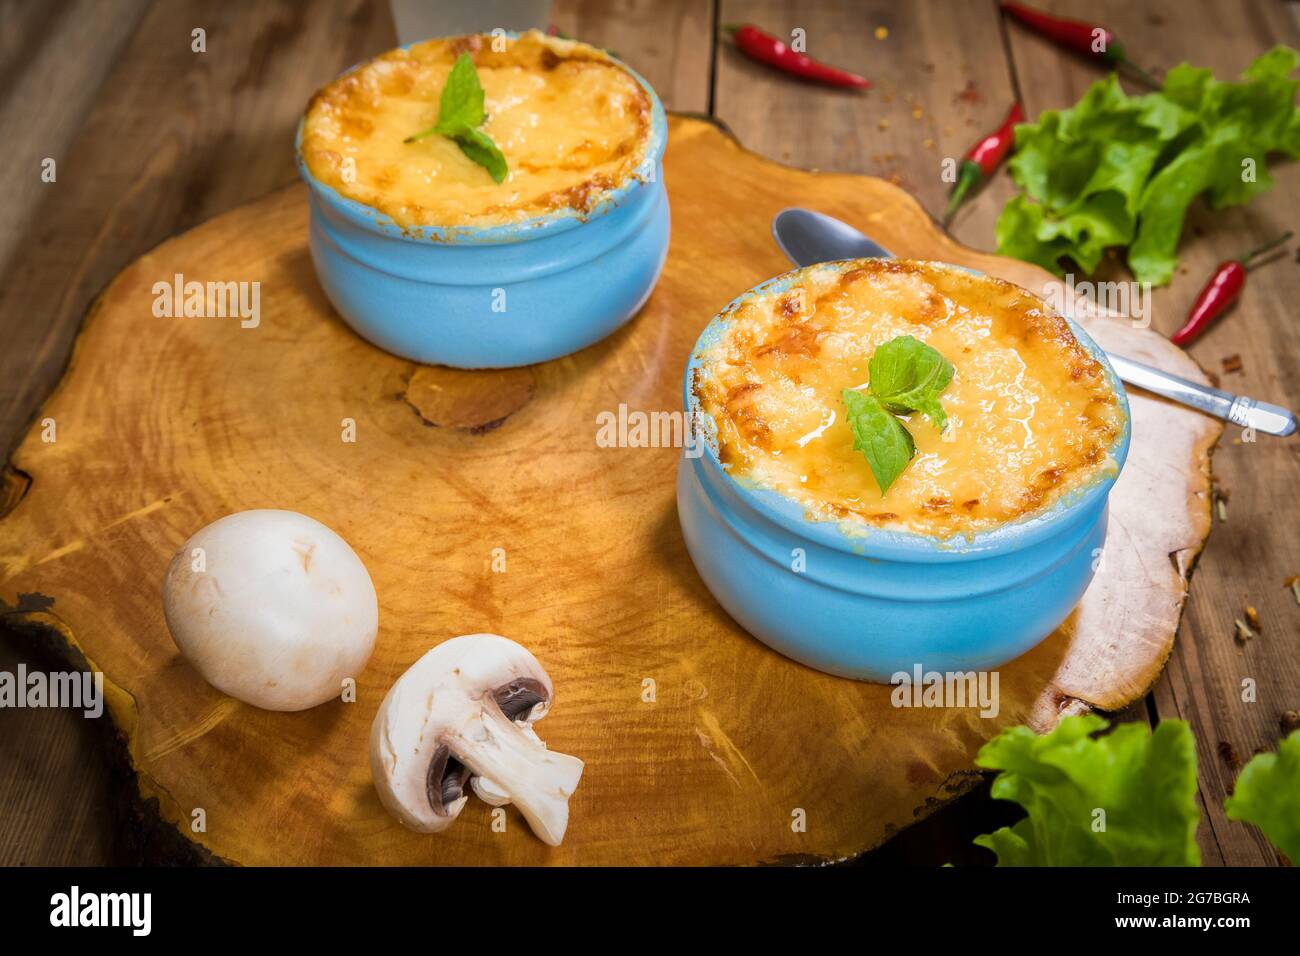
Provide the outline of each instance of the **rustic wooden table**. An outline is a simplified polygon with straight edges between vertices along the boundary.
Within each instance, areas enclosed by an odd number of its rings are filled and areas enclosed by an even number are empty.
[[[343,68],[396,43],[387,3],[356,0],[317,3],[179,0],[0,0],[0,137],[5,201],[0,210],[0,450],[14,446],[64,369],[79,325],[92,298],[121,268],[165,238],[294,180],[291,133],[309,94]],[[1075,102],[1100,71],[1002,20],[994,0],[800,2],[719,0],[555,0],[552,19],[560,31],[612,49],[648,77],[669,109],[712,115],[751,149],[795,166],[876,174],[908,189],[935,215],[948,193],[939,166],[997,124],[1017,96],[1030,116]],[[1145,701],[1119,716],[1127,720],[1187,719],[1195,731],[1200,756],[1201,848],[1206,864],[1259,865],[1276,863],[1275,852],[1250,828],[1227,825],[1221,805],[1239,765],[1257,750],[1276,747],[1281,710],[1300,707],[1300,609],[1282,581],[1300,570],[1300,543],[1285,521],[1300,484],[1300,438],[1242,443],[1229,428],[1213,461],[1219,484],[1230,496],[1227,522],[1218,521],[1196,572],[1176,646],[1164,675]],[[0,864],[91,864],[132,860],[110,808],[121,785],[91,724],[65,711],[0,709]],[[1294,5],[1272,0],[1036,0],[1038,6],[1104,23],[1122,37],[1141,64],[1169,66],[1185,59],[1230,78],[1276,42],[1300,47],[1300,18]],[[1300,407],[1300,351],[1294,347],[1292,304],[1300,300],[1300,267],[1289,257],[1256,275],[1235,314],[1194,346],[1191,353],[1234,390]],[[1267,198],[1218,214],[1197,206],[1190,218],[1177,277],[1154,297],[1154,326],[1174,330],[1214,265],[1293,225],[1300,169],[1283,163]],[[750,21],[780,35],[802,27],[811,53],[874,79],[870,93],[850,95],[808,87],[744,60],[720,34],[720,24]],[[969,838],[1012,815],[979,791],[875,852],[867,862],[936,862],[971,859]],[[1014,190],[1004,172],[956,219],[951,232],[970,247],[992,250],[995,216]],[[0,632],[0,670],[42,663],[22,641]],[[1249,603],[1259,609],[1262,636],[1242,647],[1233,640],[1233,622]],[[191,30],[206,29],[207,52],[191,52]],[[1259,703],[1243,702],[1243,681],[1257,683]],[[56,182],[41,181],[44,159],[57,161]],[[1241,371],[1225,372],[1224,359],[1239,356]]]

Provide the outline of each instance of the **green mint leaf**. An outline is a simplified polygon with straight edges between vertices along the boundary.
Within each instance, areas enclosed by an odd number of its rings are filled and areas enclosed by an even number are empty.
[[[1230,819],[1252,823],[1260,828],[1268,839],[1295,864],[1300,864],[1300,731],[1295,731],[1281,743],[1276,754],[1270,753],[1256,755],[1245,766],[1234,784],[1233,793],[1225,802],[1226,813]]]
[[[975,843],[996,852],[999,866],[1196,866],[1201,859],[1194,835],[1198,821],[1195,741],[1185,721],[1163,720],[1152,733],[1142,724],[1122,724],[1109,734],[1095,739],[1090,735],[1106,727],[1106,721],[1095,715],[1065,717],[1054,731],[1041,737],[1025,726],[1009,728],[983,746],[975,759],[979,767],[1000,771],[992,785],[992,797],[1019,803],[1029,815],[1017,824],[976,838]]]
[[[915,400],[915,410],[925,415],[939,432],[943,432],[947,426],[947,418],[943,408],[937,398],[922,397]]]
[[[442,133],[457,142],[464,155],[487,170],[495,182],[500,183],[506,178],[508,167],[505,157],[490,137],[480,129],[462,126]]]
[[[407,138],[408,143],[437,134],[455,138],[450,132],[466,127],[471,128],[480,126],[485,121],[484,93],[472,59],[468,53],[461,53],[451,70],[441,95],[438,118],[435,126]]]
[[[441,95],[438,124],[463,124],[469,127],[479,127],[485,120],[484,93],[472,57],[467,53],[461,53],[449,75]]]
[[[847,409],[847,420],[854,437],[854,449],[863,452],[883,495],[906,467],[915,453],[915,446],[911,435],[898,419],[885,408],[875,396],[846,388],[842,393],[842,399]]]
[[[465,156],[488,171],[496,183],[503,182],[508,172],[508,165],[502,152],[490,137],[479,128],[485,120],[484,93],[472,59],[468,53],[461,53],[452,69],[441,95],[438,120],[433,127],[407,138],[405,142],[409,143],[434,135],[441,135],[456,142]]]
[[[910,335],[896,338],[876,348],[869,362],[869,390],[890,412],[901,413],[923,412],[940,432],[946,427],[946,416],[937,398],[951,381],[954,371],[953,366],[936,350]]]

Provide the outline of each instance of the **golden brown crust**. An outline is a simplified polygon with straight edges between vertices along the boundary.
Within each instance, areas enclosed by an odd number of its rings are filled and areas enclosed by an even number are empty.
[[[608,194],[636,176],[652,138],[652,102],[649,94],[623,65],[594,47],[530,32],[513,39],[475,36],[433,40],[386,52],[330,83],[314,95],[305,114],[301,151],[310,174],[347,197],[373,207],[403,226],[486,226],[526,220],[564,209],[589,214]],[[435,135],[412,142],[405,141],[436,123],[442,88],[457,57],[464,52],[472,57],[485,91],[486,120],[482,128],[501,149],[510,171],[500,185],[445,137]]]
[[[1025,290],[1003,281],[925,262],[880,259],[845,271],[803,270],[786,291],[746,298],[735,307],[721,340],[704,350],[692,385],[701,407],[716,422],[720,460],[736,475],[773,488],[804,504],[812,517],[945,536],[983,530],[1030,515],[1114,465],[1109,454],[1123,426],[1123,414],[1103,368],[1076,339],[1065,320]],[[922,414],[906,415],[906,424],[917,444],[917,456],[883,497],[861,452],[855,450],[840,396],[843,389],[866,386],[870,356],[881,343],[907,333],[937,348],[955,367],[954,379],[941,398],[951,426],[942,436]]]

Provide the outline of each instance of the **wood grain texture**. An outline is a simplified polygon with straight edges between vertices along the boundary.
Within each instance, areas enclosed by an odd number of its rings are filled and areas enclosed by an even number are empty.
[[[45,195],[57,189],[57,174],[69,172],[62,162],[116,57],[147,9],[147,0],[115,0],[111,2],[0,3],[0,23],[5,24],[0,39],[0,142],[5,144],[5,171],[6,201],[0,205],[0,275],[19,244],[29,218]],[[55,183],[42,179],[45,160],[54,160]]]
[[[1238,769],[1258,750],[1276,750],[1281,712],[1300,706],[1300,660],[1294,652],[1300,609],[1282,581],[1300,571],[1300,542],[1291,531],[1289,503],[1300,486],[1300,436],[1243,442],[1241,429],[1230,425],[1214,456],[1215,478],[1230,497],[1227,523],[1218,522],[1194,579],[1177,645],[1153,697],[1158,718],[1186,718],[1197,737],[1202,824],[1198,837],[1204,860],[1232,865],[1274,865],[1278,857],[1257,830],[1226,819],[1222,805]],[[1144,66],[1166,68],[1184,60],[1212,69],[1219,79],[1234,79],[1258,55],[1279,42],[1300,47],[1294,4],[1232,0],[1157,0],[1136,4],[1115,0],[1057,0],[1042,5],[1059,13],[1105,24],[1124,42],[1131,56]],[[1222,379],[1222,387],[1295,409],[1300,407],[1300,357],[1292,333],[1296,302],[1300,300],[1300,270],[1289,254],[1253,275],[1241,300],[1228,316],[1189,348],[1191,357]],[[1180,263],[1172,284],[1153,293],[1153,327],[1167,335],[1180,326],[1199,289],[1220,261],[1235,257],[1294,226],[1295,197],[1300,187],[1300,165],[1273,163],[1274,189],[1247,206],[1213,212],[1198,202],[1191,209],[1180,250]],[[1072,105],[1103,72],[1089,62],[1061,55],[1059,50],[1015,24],[1006,25],[1015,73],[1029,116]],[[1246,605],[1255,605],[1265,626],[1262,637],[1242,648],[1233,638],[1233,619],[1243,617]],[[1225,375],[1221,360],[1239,354],[1242,372]],[[1111,261],[1104,270],[1105,277],[1128,278],[1121,262]],[[1247,680],[1255,684],[1255,701],[1243,701]]]
[[[652,86],[667,110],[708,113],[715,26],[713,22],[714,4],[709,0],[617,0],[563,0],[554,4],[552,18],[560,33],[609,49],[639,72]]]
[[[837,679],[789,662],[745,634],[718,608],[692,569],[676,521],[672,448],[598,448],[595,417],[622,404],[649,412],[680,409],[680,370],[700,329],[736,292],[784,269],[764,227],[792,195],[872,230],[901,254],[947,259],[1037,287],[1046,276],[1031,266],[970,252],[947,239],[908,195],[877,178],[817,175],[781,167],[746,152],[708,123],[673,117],[665,170],[676,229],[665,275],[637,321],[602,344],[522,373],[444,375],[464,409],[442,406],[432,426],[426,396],[443,371],[413,365],[366,345],[333,314],[316,284],[306,249],[306,190],[296,186],[218,218],[138,259],[111,284],[88,319],[68,374],[42,413],[60,423],[57,443],[30,434],[14,457],[33,484],[0,526],[0,594],[36,592],[55,599],[49,613],[116,689],[111,701],[145,794],[184,830],[195,807],[207,811],[207,831],[194,838],[221,858],[247,863],[750,863],[798,858],[839,859],[867,849],[969,785],[973,752],[1002,726],[1028,721],[1043,730],[1094,701],[1122,707],[1155,679],[1173,630],[1148,601],[1177,609],[1182,583],[1164,578],[1143,589],[1108,589],[1109,559],[1076,621],[1000,672],[1000,714],[984,720],[973,710],[896,710],[887,687]],[[162,621],[158,585],[170,555],[194,530],[226,513],[253,507],[293,507],[339,530],[367,563],[380,597],[380,641],[352,704],[334,703],[300,714],[262,713],[215,692],[175,652]],[[513,814],[505,835],[491,832],[487,807],[472,802],[455,826],[436,839],[407,832],[381,809],[370,782],[365,742],[373,712],[392,681],[429,647],[457,633],[498,631],[528,644],[554,677],[558,703],[539,729],[549,744],[588,762],[564,846],[545,848]],[[174,275],[261,282],[262,325],[247,331],[231,320],[154,318],[152,285]],[[1179,409],[1136,446],[1133,459],[1196,478],[1211,423]],[[1177,547],[1195,552],[1204,496],[1158,495],[1121,478],[1114,513],[1185,532]],[[1116,322],[1106,331],[1161,365],[1182,358],[1155,335]],[[1118,542],[1166,564],[1168,541],[1133,535]],[[1130,642],[1115,641],[1112,600],[1128,608]],[[473,427],[502,411],[482,398],[504,392],[512,409],[494,428]],[[342,419],[356,420],[357,442],[341,442]],[[506,550],[507,573],[491,570],[494,547]],[[791,829],[795,809],[807,812],[807,833]],[[642,700],[645,680],[656,682],[656,701]],[[722,201],[712,185],[726,177],[731,187]]]
[[[0,285],[0,315],[24,318],[6,321],[7,348],[0,352],[0,435],[12,438],[26,423],[66,359],[71,340],[91,298],[136,255],[178,231],[295,179],[291,136],[303,108],[313,91],[350,63],[393,45],[386,6],[355,1],[311,9],[298,3],[153,4],[122,51],[60,167],[58,183],[43,190],[43,199],[32,211],[21,254],[13,257]],[[197,26],[207,30],[207,53],[192,52],[190,35]]]
[[[803,30],[809,54],[868,77],[875,85],[865,93],[835,90],[795,81],[744,57],[724,38],[717,57],[716,113],[746,146],[772,158],[803,168],[842,172],[861,172],[884,178],[911,193],[932,216],[942,216],[953,183],[943,178],[945,159],[958,165],[968,146],[1001,123],[1016,98],[1001,36],[1000,16],[994,3],[891,2],[887,0],[840,0],[811,4],[788,0],[722,0],[719,19],[723,23],[751,21],[789,42],[792,30]],[[1004,171],[982,188],[954,218],[952,235],[973,248],[989,249],[997,213],[1014,191]]]
[[[60,186],[41,181],[43,159],[53,158],[57,175],[67,175],[66,155],[116,59],[147,8],[147,0],[129,0],[32,3],[4,0],[0,5],[0,139],[6,159],[0,166],[0,182],[7,198],[0,206],[0,276],[10,275],[13,269],[39,270],[38,256],[23,240],[40,206]],[[115,838],[105,810],[112,784],[101,740],[79,715],[64,711],[7,711],[0,715],[0,802],[8,809],[0,815],[0,864],[96,864],[111,859]],[[18,392],[18,370],[28,357],[19,349],[19,327],[33,322],[33,302],[0,314],[0,409]],[[0,628],[0,670],[14,672],[19,664],[38,666],[29,649],[15,645]],[[31,406],[45,395],[60,370],[51,368],[47,380],[33,387]],[[0,449],[8,450],[17,436],[17,422],[7,430],[0,422]]]
[[[94,293],[124,264],[174,232],[293,179],[280,136],[257,133],[263,151],[254,155],[242,113],[272,111],[289,130],[306,95],[329,75],[393,42],[385,2],[313,3],[311,17],[293,17],[288,3],[172,1],[155,4],[128,43],[111,53],[112,22],[93,44],[64,42],[99,14],[131,3],[0,3],[0,130],[48,130],[50,143],[62,143],[59,186],[36,190],[13,150],[42,144],[4,137],[10,162],[0,165],[12,227],[0,224],[0,244],[18,252],[0,271],[0,449],[11,446],[59,375],[77,325]],[[890,176],[914,172],[926,210],[935,215],[946,191],[931,184],[937,155],[958,155],[1005,111],[1000,74],[1014,76],[1030,113],[1070,105],[1100,72],[1010,24],[999,29],[993,3],[865,0],[857,4],[721,4],[720,21],[750,19],[773,29],[803,25],[817,54],[828,23],[838,45],[833,55],[878,82],[862,103],[774,76],[768,82],[723,42],[714,64],[726,94],[725,118],[748,145],[807,166]],[[1237,446],[1231,433],[1216,456],[1216,471],[1232,494],[1229,523],[1219,525],[1199,566],[1179,640],[1150,708],[1160,716],[1186,716],[1197,731],[1204,813],[1200,839],[1205,862],[1272,863],[1276,858],[1251,828],[1222,819],[1221,802],[1234,774],[1219,745],[1243,761],[1256,749],[1275,746],[1277,711],[1300,705],[1295,656],[1287,653],[1300,613],[1279,581],[1300,568],[1284,505],[1297,483],[1296,439]],[[0,712],[0,801],[20,811],[0,815],[0,862],[94,862],[112,859],[98,744],[83,722],[60,711]],[[1272,43],[1299,41],[1295,3],[1147,0],[1143,3],[1040,1],[1038,5],[1106,23],[1151,67],[1188,59],[1229,77]],[[555,0],[553,18],[562,30],[610,46],[650,78],[668,104],[697,110],[709,91],[694,84],[700,72],[691,0],[650,4]],[[1224,386],[1297,406],[1297,358],[1289,335],[1299,269],[1284,261],[1252,275],[1246,297],[1226,322],[1193,347],[1192,356],[1216,373],[1224,356],[1241,353],[1245,371],[1224,377]],[[1181,251],[1184,268],[1171,288],[1156,292],[1155,328],[1174,329],[1213,265],[1291,224],[1300,166],[1275,167],[1275,190],[1249,207],[1216,214],[1194,209]],[[34,116],[13,91],[49,85],[26,77],[67,45],[75,47],[75,100]],[[1004,171],[957,217],[952,232],[970,247],[992,250],[995,215],[1013,189]],[[1247,601],[1257,604],[1266,626],[1264,638],[1240,649],[1231,641],[1231,620]],[[186,56],[191,27],[225,23],[219,60]],[[33,660],[27,647],[0,633],[0,667]],[[250,84],[239,65],[271,54],[280,68]],[[1259,703],[1240,703],[1242,677],[1260,681]],[[769,112],[788,117],[779,132],[767,132]],[[96,88],[91,72],[112,62],[107,81]],[[226,161],[228,145],[248,145],[238,162]],[[644,27],[626,30],[618,18],[627,11]],[[201,174],[199,155],[218,150]],[[990,38],[1000,30],[1007,43],[1001,51]],[[3,232],[24,228],[22,243]],[[57,767],[92,768],[77,776]]]
[[[0,449],[11,449],[64,369],[74,336],[92,298],[128,262],[174,233],[293,180],[292,129],[312,91],[350,64],[395,43],[386,3],[351,0],[303,5],[293,2],[55,2],[9,3],[0,8],[0,135],[8,157],[0,168],[6,199],[0,222],[0,271]],[[85,721],[64,711],[0,712],[0,800],[21,812],[0,814],[0,863],[83,864],[126,861],[109,807],[114,803],[102,765],[102,742]],[[0,660],[37,667],[50,665],[0,628]],[[45,185],[30,160],[50,155],[58,161],[58,182]],[[208,31],[208,53],[192,53],[189,32],[200,25]],[[88,769],[83,775],[61,771],[78,762]]]
[[[95,865],[112,857],[113,830],[104,824],[111,776],[102,744],[80,712],[59,710],[14,710],[4,716],[4,759],[0,761],[0,792],[10,797],[0,818],[0,865],[42,865],[54,860],[70,865]],[[15,674],[20,664],[33,667],[32,653],[0,643],[0,670]]]

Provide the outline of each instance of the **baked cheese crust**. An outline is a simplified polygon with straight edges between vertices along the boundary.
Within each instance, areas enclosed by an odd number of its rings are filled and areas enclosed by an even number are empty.
[[[609,193],[632,178],[642,164],[652,136],[652,99],[629,71],[604,52],[588,45],[529,32],[516,39],[491,37],[478,35],[432,40],[387,52],[347,73],[316,93],[307,110],[301,141],[302,157],[311,174],[343,195],[378,210],[402,226],[479,227],[517,222],[567,208],[586,214]],[[437,134],[410,143],[404,140],[433,126],[438,118],[440,96],[451,69],[461,52],[472,55],[485,95],[486,120],[482,128],[503,152],[510,172],[502,184],[495,183],[487,171],[464,155],[455,142]]]
[[[1063,318],[1026,290],[1007,282],[935,263],[904,260],[865,260],[846,272],[817,267],[800,272],[788,291],[751,296],[737,305],[720,339],[703,349],[692,385],[702,410],[716,423],[718,456],[732,475],[801,502],[811,519],[843,521],[859,527],[910,531],[943,538],[987,530],[1045,509],[1064,494],[1117,467],[1110,452],[1123,427],[1124,413],[1101,364],[1082,347]],[[864,455],[855,449],[840,392],[846,388],[866,388],[869,358],[878,346],[900,335],[911,335],[938,350],[956,369],[940,399],[951,424],[943,436],[921,413],[902,416],[918,451],[883,497]]]

